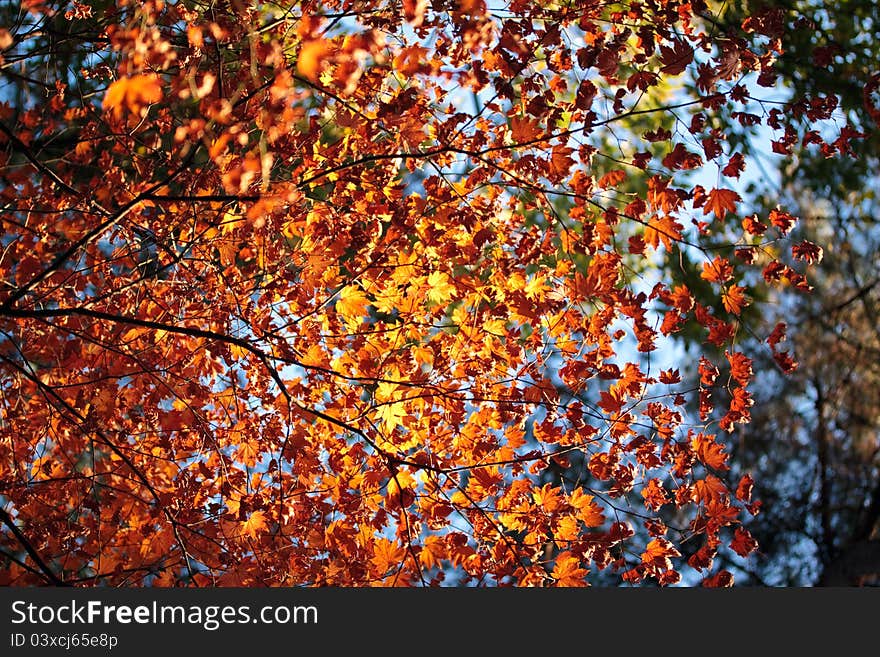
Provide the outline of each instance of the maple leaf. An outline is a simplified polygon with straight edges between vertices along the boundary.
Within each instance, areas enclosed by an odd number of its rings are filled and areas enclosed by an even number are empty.
[[[758,544],[752,536],[749,531],[741,527],[736,527],[734,534],[734,538],[728,546],[741,557],[746,557],[758,548]]]
[[[766,339],[767,344],[774,348],[781,342],[785,341],[787,338],[787,324],[784,322],[777,322],[770,334]]]
[[[391,570],[399,567],[406,554],[406,550],[395,542],[384,538],[377,538],[373,545],[373,554],[370,560],[375,567],[376,571],[380,576],[384,575]]]
[[[767,226],[758,220],[756,216],[745,217],[742,221],[742,225],[744,229],[747,232],[753,235],[761,235],[767,230]]]
[[[403,419],[407,413],[406,406],[400,402],[396,402],[390,403],[386,402],[379,406],[378,411],[376,416],[378,420],[382,422],[384,431],[387,434],[393,431],[397,426],[402,424]]]
[[[0,314],[8,340],[0,342],[0,378],[6,410],[0,423],[0,469],[5,507],[29,545],[9,533],[10,549],[28,560],[5,560],[0,579],[13,584],[314,585],[584,585],[592,564],[610,581],[678,583],[680,540],[702,547],[688,562],[707,574],[723,540],[742,555],[753,547],[737,520],[744,509],[755,515],[751,477],[741,479],[735,498],[717,475],[734,465],[720,437],[686,431],[686,408],[725,431],[750,420],[751,384],[760,367],[730,345],[753,332],[747,296],[810,290],[806,277],[784,258],[817,263],[821,248],[790,237],[796,217],[782,209],[732,221],[742,199],[732,189],[706,189],[694,181],[743,174],[751,147],[724,131],[767,125],[776,152],[854,153],[858,131],[847,125],[825,143],[845,99],[831,93],[764,110],[745,84],[720,80],[754,71],[759,85],[774,81],[773,61],[787,58],[785,20],[746,16],[723,31],[700,31],[699,2],[658,2],[580,11],[577,40],[568,38],[573,14],[538,3],[506,3],[501,14],[484,0],[447,3],[405,0],[338,17],[297,2],[281,23],[269,20],[254,38],[254,3],[137,3],[136,15],[103,12],[100,30],[77,31],[79,54],[50,40],[38,49],[19,27],[0,28],[0,56],[16,65],[0,110],[6,158]],[[683,365],[650,365],[670,359],[659,333],[689,339],[700,382],[689,386]],[[768,337],[774,367],[793,369],[781,327]],[[692,71],[696,88],[679,85],[671,106],[662,97],[672,78]],[[43,0],[24,1],[34,23],[48,20]],[[879,76],[863,92],[869,115],[876,104]],[[68,20],[90,20],[87,4],[73,2]],[[575,471],[584,464],[598,488],[594,494]],[[32,80],[41,80],[46,98],[32,103]],[[80,482],[84,477],[102,484],[101,496]],[[475,112],[459,102],[471,94],[480,102]],[[721,351],[730,377],[719,381]],[[685,536],[665,525],[674,515]]]
[[[363,290],[354,285],[348,285],[341,290],[338,299],[335,304],[336,310],[344,319],[351,321],[355,321],[359,320],[365,315],[370,302]]]
[[[736,490],[736,498],[741,501],[747,503],[751,501],[752,490],[754,485],[754,480],[751,475],[747,473],[741,479]]]
[[[738,193],[732,190],[726,189],[713,189],[708,193],[706,202],[703,208],[703,215],[713,212],[717,218],[722,219],[726,216],[727,212],[735,212],[736,208],[736,203],[742,199]]]
[[[817,245],[811,242],[805,240],[791,247],[792,254],[795,258],[806,261],[811,264],[821,262],[823,255],[823,249]]]
[[[698,168],[702,163],[702,158],[695,153],[689,152],[683,144],[679,143],[662,159],[663,166],[671,170],[686,170]]]
[[[579,489],[575,489],[571,494],[568,500],[572,507],[577,510],[577,517],[587,527],[596,527],[600,526],[604,523],[605,519],[602,509],[595,500],[594,496],[585,494]]]
[[[618,414],[622,409],[624,405],[624,401],[620,396],[608,391],[602,391],[600,394],[600,400],[597,404],[601,409],[612,415]]]
[[[645,501],[646,508],[656,511],[669,502],[670,500],[666,492],[663,488],[658,479],[652,478],[642,490],[641,494]]]
[[[712,475],[707,475],[705,478],[694,482],[692,486],[692,493],[694,501],[706,503],[719,500],[728,492],[724,483],[719,479]]]
[[[714,436],[702,433],[698,433],[691,441],[691,447],[701,462],[714,469],[719,470],[726,470],[730,468],[727,464],[728,454],[724,453],[724,446],[716,442]]]
[[[513,116],[510,121],[511,136],[514,142],[520,144],[533,142],[538,138],[543,135],[543,131],[537,121],[535,121],[527,117]]]
[[[682,225],[675,220],[675,218],[669,215],[660,215],[650,220],[644,232],[644,241],[656,249],[661,241],[667,250],[672,249],[674,241],[682,240]]]
[[[668,75],[678,75],[685,71],[687,67],[694,59],[694,52],[692,47],[684,40],[677,39],[673,41],[671,46],[663,45],[660,47],[662,67],[660,70]]]
[[[427,0],[402,0],[402,8],[406,21],[415,28],[421,26],[424,21],[427,8]]]
[[[733,352],[725,351],[725,355],[730,363],[730,372],[732,377],[742,386],[747,386],[753,375],[752,360],[740,352]]]
[[[660,537],[652,540],[647,544],[646,548],[641,557],[642,562],[662,571],[670,570],[672,566],[671,559],[672,558],[681,556],[680,552],[665,538]]]
[[[722,302],[726,311],[734,315],[740,315],[744,307],[748,304],[748,300],[745,294],[745,290],[742,286],[732,285],[725,289],[722,293]]]
[[[703,580],[702,585],[704,587],[711,588],[732,587],[734,583],[734,576],[728,570],[721,570],[715,575],[707,578]]]
[[[251,513],[247,519],[241,526],[241,532],[253,538],[257,538],[259,534],[267,531],[267,518],[265,512],[258,510]]]
[[[730,262],[720,257],[716,257],[711,261],[705,261],[702,266],[703,270],[700,277],[708,281],[718,283],[723,283],[729,280],[733,277],[733,269]]]
[[[739,178],[740,174],[745,170],[745,163],[743,155],[740,153],[735,153],[722,170],[722,175],[729,177]]]
[[[612,170],[602,176],[596,183],[598,187],[605,189],[617,186],[626,179],[626,173],[621,170]]]
[[[427,294],[427,299],[432,303],[436,305],[444,305],[454,296],[456,289],[449,276],[443,272],[435,271],[428,276],[427,283],[429,287]]]
[[[112,110],[115,116],[120,117],[125,110],[137,115],[144,106],[156,103],[162,100],[163,96],[161,81],[156,74],[142,74],[129,77],[122,78],[114,82],[109,86],[105,95],[103,104],[106,109]]]
[[[711,569],[713,560],[718,550],[710,544],[708,543],[704,545],[688,559],[688,564],[693,568],[697,570],[706,570]]]
[[[580,567],[580,560],[568,551],[559,553],[556,557],[552,575],[555,581],[555,585],[559,587],[586,587],[587,584],[585,579],[589,571]]]
[[[438,567],[446,557],[447,553],[445,543],[441,537],[429,534],[426,538],[421,550],[419,552],[419,561],[426,568]]]
[[[796,218],[787,212],[776,209],[772,209],[769,215],[770,222],[779,230],[782,235],[784,235],[791,231],[792,228],[797,221]]]
[[[568,175],[575,162],[572,158],[573,149],[563,146],[555,146],[552,151],[550,165],[552,173],[561,179]]]

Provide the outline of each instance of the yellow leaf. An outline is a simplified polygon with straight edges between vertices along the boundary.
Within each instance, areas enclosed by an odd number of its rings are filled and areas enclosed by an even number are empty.
[[[138,327],[133,327],[127,331],[123,334],[121,340],[124,344],[132,341],[136,339],[145,332],[145,329]]]
[[[370,303],[365,293],[360,289],[352,284],[344,288],[341,292],[335,306],[338,313],[345,319],[350,321],[354,320],[358,320],[364,316]]]
[[[383,423],[385,432],[389,433],[395,429],[399,425],[406,414],[406,410],[404,404],[400,402],[389,403],[379,406],[377,416]]]
[[[545,277],[536,275],[526,284],[524,290],[528,299],[534,299],[540,296],[545,291]]]
[[[504,337],[505,333],[506,320],[496,318],[494,319],[487,319],[483,324],[483,329],[486,333],[500,337]]]
[[[448,275],[442,272],[434,272],[428,276],[427,282],[430,288],[427,294],[427,299],[437,305],[442,305],[449,301],[452,297],[456,289],[451,283]]]
[[[247,520],[242,524],[241,531],[255,539],[259,533],[266,531],[267,527],[267,520],[264,512],[259,510],[258,510],[251,513]]]

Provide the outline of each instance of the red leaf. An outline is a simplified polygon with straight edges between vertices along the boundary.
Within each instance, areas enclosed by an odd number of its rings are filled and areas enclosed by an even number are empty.
[[[778,322],[766,340],[766,341],[771,347],[775,347],[777,344],[786,340],[786,336],[787,326],[785,322]]]
[[[742,557],[746,557],[757,549],[758,545],[757,541],[753,538],[749,531],[738,526],[735,531],[735,536],[729,546],[732,550]]]
[[[747,503],[751,501],[751,497],[754,484],[754,481],[751,475],[747,473],[741,478],[736,491],[736,498],[742,502]]]
[[[734,583],[734,577],[730,572],[723,570],[716,575],[703,580],[702,585],[704,587],[711,588],[732,587]]]
[[[808,241],[804,241],[791,247],[792,254],[795,258],[806,261],[811,264],[821,262],[823,255],[823,250],[820,246]]]
[[[722,170],[723,176],[738,178],[745,168],[745,162],[742,154],[736,152],[730,159]]]
[[[660,70],[668,75],[678,75],[685,71],[687,67],[694,59],[694,50],[685,40],[678,40],[673,41],[672,46],[662,45],[660,49],[661,55],[661,61],[664,65]]]
[[[784,235],[788,233],[796,222],[798,220],[789,213],[775,209],[770,212],[769,219],[772,224],[779,229],[780,233]]]
[[[730,363],[730,369],[731,377],[744,387],[750,382],[753,376],[752,361],[750,358],[739,352],[732,352],[725,351],[725,355]]]

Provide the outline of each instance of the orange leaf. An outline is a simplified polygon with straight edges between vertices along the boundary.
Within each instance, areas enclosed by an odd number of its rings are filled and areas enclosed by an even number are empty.
[[[419,27],[424,21],[427,5],[427,0],[402,0],[402,5],[404,16],[407,22],[414,27]]]
[[[440,565],[442,560],[446,558],[446,547],[442,538],[438,536],[431,535],[426,537],[425,541],[419,554],[419,560],[424,567],[429,568]]]
[[[371,560],[379,574],[384,574],[391,569],[399,567],[400,564],[405,555],[405,550],[395,542],[389,540],[384,538],[380,538],[375,541],[374,548],[374,553]]]
[[[265,513],[262,511],[258,510],[251,513],[247,520],[241,525],[241,532],[255,538],[262,532],[266,531],[267,527],[267,521]]]
[[[705,502],[716,501],[720,499],[727,493],[727,489],[724,483],[719,479],[712,475],[707,475],[705,479],[694,482],[692,489],[692,493],[694,501],[699,502]]]
[[[653,540],[648,543],[642,557],[642,563],[655,567],[662,571],[670,570],[672,566],[670,559],[681,556],[679,551],[666,539],[661,537]]]
[[[733,284],[722,293],[722,302],[726,310],[733,315],[740,315],[744,307],[748,305],[748,300],[745,294],[745,288]]]
[[[733,269],[730,263],[722,257],[715,257],[711,262],[707,261],[703,261],[703,270],[700,277],[710,282],[719,283],[723,283],[729,280],[733,277]]]
[[[753,375],[752,360],[743,354],[738,352],[731,353],[726,351],[725,354],[730,364],[730,369],[731,377],[735,380],[742,386],[747,386]]]
[[[657,478],[652,478],[643,489],[641,494],[645,501],[646,507],[654,511],[658,510],[670,501],[668,496]]]
[[[587,585],[585,578],[589,571],[580,567],[580,560],[570,552],[566,551],[557,555],[552,575],[556,583],[556,587],[586,587]]]
[[[513,141],[520,144],[531,142],[535,140],[543,134],[541,127],[537,122],[527,117],[513,116],[510,121],[510,125]]]
[[[626,179],[626,173],[622,170],[614,170],[610,171],[601,177],[597,182],[597,186],[604,189],[614,187],[622,182]]]
[[[691,440],[691,447],[701,462],[710,467],[717,470],[726,470],[730,468],[727,464],[728,454],[724,454],[724,446],[715,442],[715,436],[699,433]]]
[[[326,40],[322,39],[316,39],[305,42],[301,47],[297,60],[297,70],[305,77],[314,82],[318,81],[318,78],[322,68],[327,59],[327,55],[331,53],[333,49],[332,44]]]
[[[682,238],[682,225],[677,222],[673,216],[666,215],[650,219],[644,233],[644,241],[656,249],[661,241],[667,250],[672,248],[673,242]]]
[[[600,526],[604,523],[605,519],[602,509],[595,501],[593,496],[584,493],[579,489],[575,489],[571,494],[569,498],[569,502],[577,511],[577,518],[588,527],[596,527]]]
[[[106,109],[111,109],[117,117],[121,116],[125,108],[132,113],[139,113],[143,106],[159,102],[163,96],[161,82],[156,74],[144,74],[120,79],[114,82],[108,87],[103,104]]]
[[[717,218],[723,218],[727,212],[734,212],[736,208],[736,202],[740,201],[741,197],[737,192],[727,189],[713,189],[708,193],[706,202],[703,208],[703,215],[713,212]]]

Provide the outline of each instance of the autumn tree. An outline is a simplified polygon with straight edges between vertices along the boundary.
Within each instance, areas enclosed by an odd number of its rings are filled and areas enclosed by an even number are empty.
[[[754,91],[777,85],[774,63],[785,47],[785,27],[777,12],[756,10],[730,29],[717,29],[720,5],[699,0],[560,3],[404,0],[400,2],[60,2],[28,0],[4,14],[0,132],[4,237],[0,265],[0,492],[4,583],[97,585],[581,585],[592,582],[732,584],[733,576],[713,562],[720,546],[746,557],[757,545],[741,521],[759,511],[750,474],[731,478],[726,434],[751,418],[753,362],[739,347],[752,301],[770,284],[806,285],[805,266],[819,247],[787,241],[797,219],[786,207],[758,216],[735,189],[746,160],[726,139],[725,118],[768,126],[774,149],[792,149],[805,125],[825,127],[808,136],[829,157],[846,152],[859,131],[829,122],[835,103],[828,97],[801,98],[769,108]],[[700,335],[699,384],[688,386],[666,348],[682,330]],[[768,333],[769,349],[782,368],[793,368],[781,324]]]

